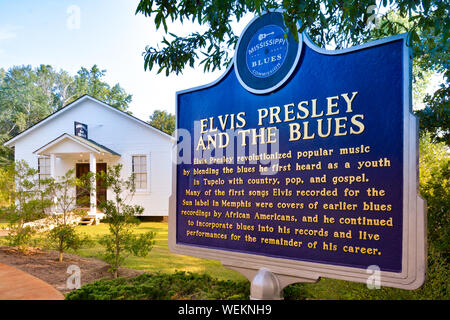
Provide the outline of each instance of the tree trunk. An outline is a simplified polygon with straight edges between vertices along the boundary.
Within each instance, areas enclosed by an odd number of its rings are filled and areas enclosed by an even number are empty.
[[[63,262],[63,239],[60,239],[59,248],[59,262]]]
[[[119,236],[120,235],[116,234],[116,246],[115,261],[115,265],[114,278],[118,278],[119,261],[120,249]]]

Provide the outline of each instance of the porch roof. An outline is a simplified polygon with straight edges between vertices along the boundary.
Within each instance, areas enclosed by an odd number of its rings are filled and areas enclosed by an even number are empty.
[[[47,155],[51,153],[69,153],[88,152],[92,152],[98,154],[107,154],[120,157],[121,155],[113,150],[98,143],[93,140],[84,138],[66,133],[64,133],[41,147],[33,152],[33,153],[41,155]],[[74,144],[82,149],[84,151],[77,150],[73,150]],[[52,150],[50,149],[59,150],[54,152],[48,152]]]

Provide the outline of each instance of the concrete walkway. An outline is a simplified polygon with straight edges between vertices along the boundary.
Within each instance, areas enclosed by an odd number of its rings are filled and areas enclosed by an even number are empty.
[[[64,296],[57,290],[47,283],[29,274],[8,265],[2,264],[0,262],[0,300],[63,300]]]

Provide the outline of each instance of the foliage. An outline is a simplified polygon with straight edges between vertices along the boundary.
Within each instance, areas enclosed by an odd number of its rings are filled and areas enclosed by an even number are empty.
[[[306,287],[305,284],[301,283],[295,283],[290,285],[289,285],[283,289],[282,296],[284,300],[305,300],[310,297],[308,297],[308,292]]]
[[[10,191],[14,188],[14,176],[12,175],[12,171],[7,169],[8,168],[0,168],[0,207],[10,205],[12,199],[11,198],[12,195]],[[0,212],[0,219],[1,217],[1,210]]]
[[[3,146],[3,143],[69,103],[86,94],[90,95],[121,110],[126,112],[133,96],[128,94],[117,84],[112,87],[102,80],[107,71],[99,69],[96,64],[89,70],[83,67],[78,71],[77,75],[72,76],[64,70],[56,71],[49,65],[41,65],[36,68],[29,66],[14,66],[7,70],[0,69],[0,167],[12,161],[13,153],[10,148]]]
[[[134,278],[120,278],[112,280],[101,280],[83,286],[79,289],[71,292],[66,296],[67,300],[178,300],[242,300],[249,299],[250,291],[250,283],[246,280],[217,280],[208,275],[188,272],[176,272],[172,274],[160,273],[153,274],[145,273]],[[326,285],[320,287],[329,292],[314,290],[320,284],[306,284],[298,283],[287,286],[283,291],[283,300],[328,299],[387,300],[436,299],[447,299],[449,281],[442,272],[442,266],[439,274],[432,273],[423,288],[413,291],[383,287],[377,290],[368,290],[365,284],[326,279],[322,280]]]
[[[83,67],[82,67],[74,78],[74,89],[78,97],[87,94],[112,106],[126,112],[132,99],[132,96],[126,93],[123,88],[121,88],[119,84],[115,84],[112,88],[108,83],[102,81],[102,78],[105,76],[106,70],[101,70],[95,65],[89,70]]]
[[[104,211],[106,220],[109,226],[109,234],[103,236],[99,242],[105,247],[104,260],[110,264],[110,269],[116,279],[117,278],[119,269],[128,255],[142,256],[146,256],[152,248],[154,244],[155,233],[151,231],[146,233],[137,235],[133,232],[136,226],[140,224],[140,220],[136,217],[142,214],[144,209],[140,206],[136,205],[133,206],[126,203],[133,195],[135,190],[133,174],[129,179],[122,179],[121,174],[122,164],[119,164],[108,168],[107,172],[103,172],[99,173],[99,177],[106,188],[111,190],[113,200],[107,200],[102,202],[98,207]],[[128,194],[129,199],[123,198],[124,194]]]
[[[435,250],[445,257],[448,265],[449,261],[448,252],[450,252],[450,230],[449,228],[450,218],[450,149],[443,143],[437,143],[433,144],[430,135],[426,134],[420,139],[420,192],[427,202],[428,232],[428,240]]]
[[[152,18],[157,30],[162,26],[166,35],[156,47],[146,46],[144,53],[144,70],[156,68],[158,73],[165,71],[166,76],[172,73],[179,75],[186,67],[194,67],[198,60],[204,71],[213,71],[231,63],[238,38],[233,29],[233,23],[238,22],[247,14],[259,15],[267,11],[282,9],[286,29],[291,31],[296,39],[304,30],[320,47],[333,46],[338,49],[409,31],[409,45],[413,48],[415,68],[419,70],[418,75],[431,71],[444,76],[439,89],[424,100],[426,108],[417,113],[421,120],[420,124],[421,132],[429,130],[436,141],[444,141],[450,146],[449,102],[450,90],[449,82],[450,26],[450,8],[448,0],[360,0],[325,1],[311,0],[299,1],[295,0],[281,1],[271,0],[255,1],[233,0],[226,1],[208,0],[203,1],[181,0],[140,0],[135,13]],[[174,34],[171,23],[176,21],[197,23],[204,32],[196,32],[183,36]]]
[[[229,1],[196,1],[186,0],[180,1],[140,0],[135,14],[140,13],[147,17],[153,17],[155,26],[159,29],[162,25],[164,29],[174,39],[170,41],[165,38],[162,42],[164,48],[160,50],[148,46],[145,51],[145,69],[151,69],[156,64],[163,70],[178,73],[188,64],[192,66],[195,60],[199,58],[198,50],[207,50],[202,53],[205,58],[201,63],[207,64],[206,70],[218,68],[229,63],[232,57],[226,53],[227,48],[234,48],[237,42],[238,37],[234,34],[232,26],[233,19],[238,22],[246,13],[253,13],[259,15],[266,11],[282,9],[286,27],[295,35],[306,30],[321,47],[333,43],[338,48],[366,41],[370,36],[374,10],[378,7],[376,1],[370,0],[354,2],[349,0],[320,2],[316,0],[298,1],[245,1],[241,0]],[[382,1],[384,6],[391,10],[396,9],[402,17],[407,17],[412,24],[408,30],[411,34],[411,40],[416,44],[420,44],[419,31],[442,36],[439,49],[446,49],[449,32],[448,5],[445,1],[405,0],[389,1]],[[170,22],[178,21],[191,21],[208,27],[204,34],[196,33],[183,37],[170,33]],[[388,17],[381,16],[376,19],[384,18],[389,22]],[[397,27],[395,23],[391,27]]]
[[[150,117],[149,124],[158,129],[172,136],[175,130],[175,117],[173,114],[166,112],[168,111],[155,110],[151,116],[150,114]]]
[[[387,287],[382,287],[378,289],[368,289],[365,283],[354,283],[328,279],[322,280],[317,284],[305,284],[308,297],[314,299],[331,299],[360,300],[449,300],[450,281],[448,276],[449,272],[448,266],[444,257],[431,246],[428,251],[428,268],[426,281],[421,288],[414,290],[405,290]]]
[[[49,69],[42,66],[34,70],[29,66],[14,66],[4,73],[0,85],[0,164],[4,164],[10,162],[13,158],[13,152],[8,148],[3,146],[3,143],[48,115],[52,112],[51,99],[46,94],[45,89],[40,87],[40,85],[48,89],[48,84],[43,81],[39,78],[38,74],[42,76],[44,72],[49,71]]]
[[[145,273],[134,278],[129,279],[125,278],[120,278],[112,280],[102,280],[82,286],[80,289],[70,292],[66,297],[67,300],[140,300],[144,299],[157,300],[187,299],[194,300],[227,300],[248,299],[250,286],[248,281],[240,281],[220,280],[214,279],[207,275],[203,274],[181,272],[177,272],[173,274],[167,274],[161,273],[153,274]]]
[[[420,117],[420,128],[422,133],[429,131],[432,138],[438,142],[443,142],[450,146],[450,103],[449,105],[450,88],[449,81],[450,73],[448,70],[445,75],[446,80],[434,94],[433,96],[427,95],[424,100],[426,104],[426,108],[415,113]]]
[[[48,196],[47,181],[39,180],[37,171],[29,166],[25,161],[22,160],[8,165],[7,170],[10,176],[14,177],[15,186],[9,188],[11,202],[9,206],[3,209],[10,225],[8,225],[10,231],[7,237],[10,246],[18,246],[22,251],[26,251],[26,249],[31,240],[32,236],[36,230],[30,226],[24,225],[28,222],[35,220],[44,216],[45,209],[51,206],[51,202]]]
[[[152,222],[142,221],[140,225],[135,228],[135,233],[144,233],[148,231],[152,231],[156,233],[155,244],[150,253],[145,257],[128,256],[122,267],[140,270],[152,273],[160,272],[165,273],[172,273],[176,270],[190,272],[203,272],[209,274],[211,277],[223,280],[242,280],[246,278],[234,270],[223,267],[219,260],[202,259],[190,256],[182,256],[172,253],[168,247],[168,223],[164,222]],[[79,231],[87,234],[94,239],[98,239],[109,232],[107,224],[103,222],[97,225],[90,225],[77,227]],[[92,247],[80,249],[77,253],[82,256],[103,259],[104,248],[100,244],[96,243]]]
[[[91,239],[85,235],[77,233],[73,225],[69,224],[64,224],[60,223],[62,224],[58,224],[48,232],[47,243],[54,247],[58,250],[59,254],[59,262],[63,262],[63,253],[70,249],[75,250],[91,245],[92,243]]]
[[[378,27],[371,31],[371,35],[373,39],[377,39],[409,31],[414,28],[418,30],[411,34],[411,38],[416,37],[417,41],[413,43],[413,94],[420,97],[425,106],[424,108],[415,112],[420,120],[420,135],[428,133],[434,141],[443,142],[450,146],[450,107],[449,103],[450,89],[449,81],[450,73],[449,67],[450,55],[448,36],[448,30],[440,33],[441,28],[437,25],[432,25],[418,26],[416,20],[424,19],[422,15],[418,14],[410,18],[401,14],[397,11],[392,11],[384,16]],[[439,87],[432,95],[424,93],[425,85],[429,84],[430,74],[441,74],[443,80]],[[439,18],[434,22],[439,24]],[[418,91],[423,91],[418,95]],[[430,20],[435,19],[431,16]]]
[[[49,192],[54,203],[54,208],[57,214],[52,215],[48,219],[48,224],[55,224],[48,232],[47,245],[58,250],[59,254],[59,262],[63,262],[63,253],[70,249],[76,250],[91,243],[90,239],[85,235],[80,235],[75,229],[78,222],[77,218],[86,214],[85,210],[74,210],[76,202],[76,195],[74,192],[75,187],[86,188],[86,181],[80,181],[74,177],[74,171],[73,169],[66,172],[64,176],[51,180],[49,188]]]

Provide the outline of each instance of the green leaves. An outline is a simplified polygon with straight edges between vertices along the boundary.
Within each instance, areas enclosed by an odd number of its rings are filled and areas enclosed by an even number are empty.
[[[442,4],[437,1],[434,13],[427,16],[422,14],[418,14],[411,16],[402,16],[401,11],[388,13],[382,20],[378,29],[372,30],[372,39],[377,39],[401,33],[409,32],[408,43],[412,50],[414,59],[413,62],[413,92],[424,91],[423,84],[424,75],[429,76],[438,73],[442,73],[441,84],[433,94],[425,95],[424,101],[417,101],[414,103],[423,103],[425,107],[415,112],[420,121],[420,135],[429,132],[434,141],[442,141],[450,145],[450,111],[448,98],[450,95],[450,87],[449,83],[450,73],[449,69],[450,53],[450,44],[447,36],[442,31],[442,25],[446,24],[444,20],[450,20],[446,17],[439,16],[445,11],[440,12],[439,6]]]
[[[158,12],[155,17],[155,25],[158,30],[162,21],[162,24],[163,22],[165,32],[167,33],[167,25],[166,20],[162,12]]]
[[[76,232],[75,228],[80,217],[86,214],[85,210],[74,210],[77,198],[76,193],[74,193],[75,187],[86,189],[90,188],[91,181],[88,178],[84,179],[79,179],[75,177],[73,168],[61,176],[56,179],[52,178],[48,179],[46,191],[49,197],[52,201],[53,207],[57,214],[48,216],[46,220],[47,227],[53,226],[54,227],[47,231],[47,236],[45,240],[46,246],[59,251],[59,261],[63,262],[63,253],[70,249],[77,250],[82,247],[91,244],[92,240],[87,236],[83,236]]]
[[[92,239],[86,235],[78,233],[75,229],[75,225],[67,223],[69,224],[60,224],[51,229],[48,233],[46,239],[49,244],[49,246],[57,250],[61,253],[60,262],[62,262],[62,254],[70,249],[77,250],[83,247],[87,247],[93,243]]]
[[[160,44],[163,48],[146,46],[144,53],[144,70],[152,70],[156,66],[158,74],[165,71],[166,76],[172,73],[180,74],[185,67],[195,67],[195,62],[199,59],[205,71],[219,70],[230,62],[233,55],[229,48],[234,48],[237,41],[230,24],[233,16],[240,18],[242,14],[242,10],[246,11],[248,5],[253,7],[253,3],[241,1],[234,2],[218,1],[187,0],[182,2],[170,1],[140,1],[136,13],[142,13],[146,16],[154,16],[155,25],[158,29],[163,23],[165,32],[172,38],[165,37]],[[180,37],[170,32],[166,21],[169,17],[171,21],[178,20],[182,22],[186,19],[196,22],[200,25],[208,25],[208,30],[201,34],[196,32],[184,37]],[[263,2],[255,4],[259,11],[262,7]]]
[[[116,84],[112,87],[101,79],[106,75],[106,70],[101,70],[97,65],[93,65],[90,70],[82,67],[74,78],[73,91],[73,97],[67,101],[70,102],[77,99],[83,95],[87,94],[116,108],[126,112],[132,99],[132,96],[126,93],[124,89],[118,84]]]
[[[194,66],[194,62],[198,57],[196,50],[198,48],[202,48],[206,45],[206,41],[203,36],[198,33],[194,33],[189,36],[184,38],[171,34],[170,34],[174,39],[170,41],[166,38],[163,39],[162,44],[164,45],[163,49],[159,50],[150,47],[146,47],[146,51],[143,53],[144,57],[144,66],[145,70],[152,70],[154,66],[159,66],[158,74],[165,70],[166,76],[172,73],[178,74],[183,72],[182,71],[186,65]]]
[[[95,65],[89,69],[82,67],[75,76],[71,76],[65,70],[55,71],[51,65],[41,65],[35,68],[31,66],[12,66],[8,71],[0,70],[0,165],[4,165],[13,160],[13,151],[7,147],[3,147],[3,143],[69,103],[86,94],[105,102],[123,111],[127,111],[133,97],[118,84],[111,86],[102,80],[106,72]]]
[[[32,235],[36,232],[36,228],[24,224],[42,217],[45,209],[51,205],[48,196],[38,178],[37,170],[30,167],[25,161],[21,160],[7,166],[7,173],[6,177],[14,177],[14,188],[6,181],[6,186],[10,187],[10,203],[8,207],[4,209],[9,225],[10,232],[7,237],[10,245],[17,246],[24,252],[30,244]]]
[[[174,115],[167,112],[168,111],[155,110],[151,116],[150,114],[149,124],[158,129],[172,136],[175,130],[175,117]]]
[[[173,36],[173,41],[163,40],[164,48],[160,50],[148,46],[145,51],[145,70],[151,70],[155,63],[160,67],[160,71],[167,70],[166,74],[174,73],[179,74],[187,65],[192,66],[192,59],[202,61],[205,71],[210,71],[228,64],[231,56],[224,53],[232,48],[226,45],[229,40],[235,37],[230,23],[234,17],[237,21],[247,13],[261,14],[265,11],[279,9],[284,10],[285,24],[295,37],[297,36],[297,23],[303,24],[302,29],[307,29],[309,33],[320,46],[333,44],[340,48],[364,42],[371,38],[368,21],[375,22],[382,18],[377,2],[373,0],[354,1],[350,0],[322,2],[315,0],[298,1],[294,0],[276,1],[265,0],[251,1],[238,0],[232,1],[216,0],[202,1],[198,0],[170,1],[155,1],[141,0],[135,13],[140,13],[146,16],[154,16],[154,22],[158,29],[162,23],[167,34],[170,30],[165,19],[184,21],[186,19],[193,21],[197,21],[199,25],[205,25],[210,29],[202,35],[191,35],[184,37]],[[391,0],[385,0],[382,5],[389,9],[396,9],[403,16],[413,20],[415,16],[420,15],[420,19],[416,25],[427,28],[433,24],[434,30],[438,29],[439,34],[446,33],[448,38],[449,23],[448,14],[448,2],[437,0],[422,0],[418,1],[404,0],[395,1]],[[419,42],[418,33],[412,27],[412,41]],[[171,56],[175,53],[181,53],[178,60]],[[440,24],[434,24],[436,18],[440,19]],[[199,57],[198,52],[202,53],[203,57]],[[200,41],[199,37],[205,41]]]
[[[383,0],[382,2],[373,0],[332,0],[328,1],[308,0],[285,0],[281,1],[267,0],[250,1],[246,0],[183,0],[179,1],[165,0],[141,0],[135,12],[153,18],[158,29],[162,24],[167,35],[157,47],[146,46],[144,53],[144,70],[156,69],[158,73],[179,74],[187,67],[202,66],[205,73],[226,67],[231,63],[238,37],[234,33],[231,21],[239,21],[245,14],[252,13],[258,15],[271,10],[282,10],[286,29],[290,31],[298,42],[298,33],[307,32],[314,42],[321,47],[330,46],[338,49],[401,33],[409,32],[409,44],[414,52],[415,66],[427,71],[431,70],[444,74],[449,71],[450,51],[450,9],[448,0]],[[450,129],[448,125],[448,97],[448,75],[443,80],[443,88],[438,90],[426,102],[429,108],[420,114],[426,125],[420,127],[434,131],[438,135],[443,131],[445,138],[449,136]],[[182,36],[173,34],[168,19],[172,22],[188,20],[195,21],[201,26],[206,26],[208,31]],[[436,127],[433,123],[440,123]]]
[[[250,290],[250,283],[246,280],[234,281],[213,279],[209,275],[187,272],[178,272],[168,274],[164,274],[160,273],[154,274],[145,273],[134,278],[122,278],[111,280],[102,280],[89,284],[84,285],[80,289],[72,291],[66,295],[66,300],[176,300],[184,300],[188,299],[197,300],[243,300],[249,298]]]
[[[126,239],[124,249],[128,252],[134,255],[134,256],[143,257],[147,256],[153,247],[155,243],[154,239],[157,234],[151,231],[143,234],[129,234]]]
[[[428,233],[428,238],[431,245],[443,255],[447,261],[449,260],[448,253],[450,249],[450,230],[447,225],[450,219],[450,212],[448,209],[450,206],[450,163],[449,146],[441,142],[436,143],[430,134],[425,134],[420,137],[419,152],[420,156],[419,160],[420,168],[420,193],[427,201]]]
[[[99,178],[103,181],[103,185],[113,193],[112,200],[103,201],[99,206],[105,212],[105,220],[108,224],[110,233],[104,236],[100,239],[99,243],[105,247],[104,258],[110,265],[110,269],[116,278],[118,277],[118,271],[127,256],[131,254],[139,256],[143,256],[147,255],[154,245],[153,237],[156,235],[152,232],[139,235],[135,235],[133,231],[135,226],[139,225],[141,221],[136,217],[142,214],[144,209],[138,205],[128,205],[126,200],[130,200],[135,191],[134,186],[134,177],[132,176],[127,179],[123,179],[121,175],[122,164],[108,167],[107,171],[99,174]]]
[[[448,73],[446,76],[446,83],[442,84],[439,89],[435,92],[433,96],[427,95],[424,100],[426,107],[423,109],[416,112],[416,114],[419,118],[420,127],[422,136],[428,132],[434,142],[443,142],[448,146],[450,146],[450,105],[449,101],[450,91],[450,86],[448,80]]]

